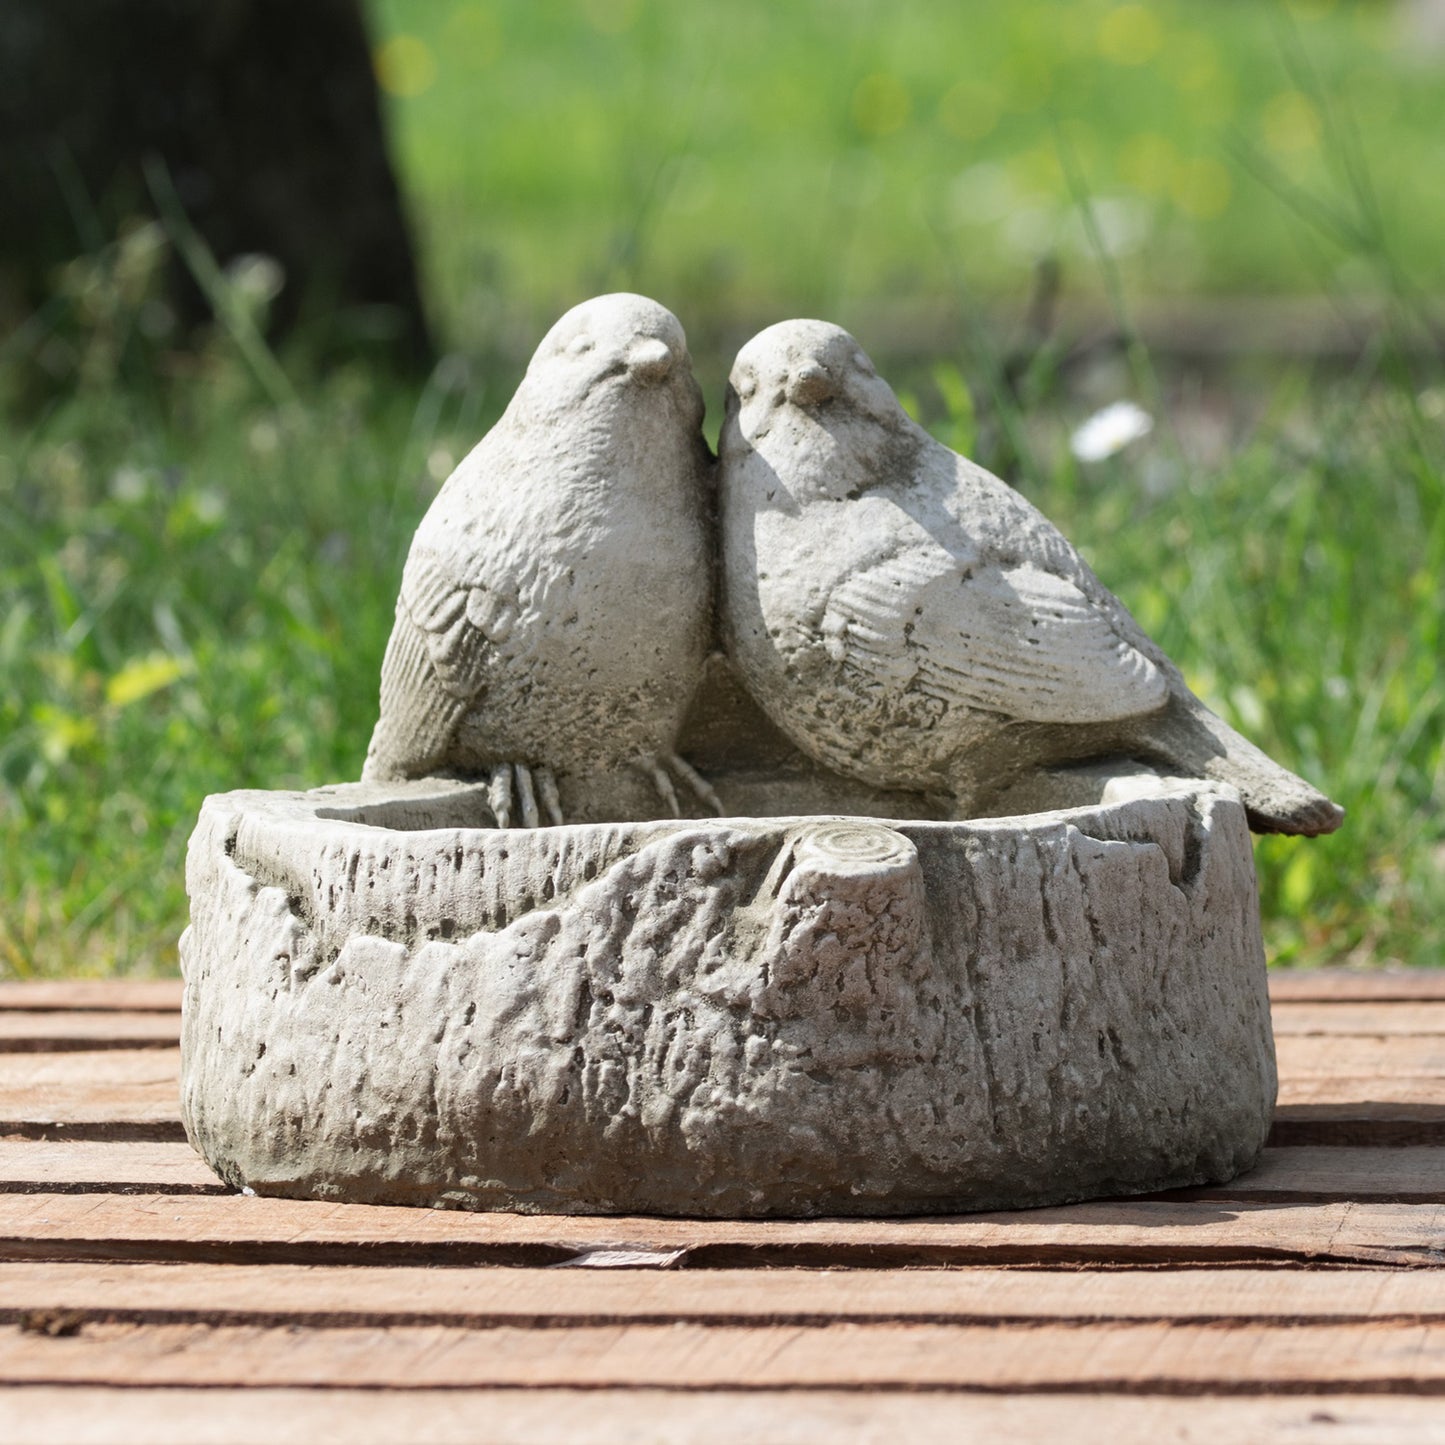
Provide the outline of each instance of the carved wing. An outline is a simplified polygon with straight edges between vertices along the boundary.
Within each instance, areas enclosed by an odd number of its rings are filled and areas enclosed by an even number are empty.
[[[1123,637],[1108,614],[1068,578],[1027,563],[1010,567],[962,562],[940,547],[913,547],[879,558],[852,574],[831,592],[822,621],[825,646],[833,659],[885,686],[912,688],[953,708],[987,711],[1023,721],[1060,724],[1111,721],[1150,713],[1166,702],[1169,684],[1157,666]]]
[[[516,598],[477,579],[475,567],[469,580],[461,578],[453,560],[425,546],[413,546],[404,570],[395,622],[382,665],[380,714],[368,753],[363,777],[422,776],[445,752],[459,722],[484,691],[489,652],[507,637],[517,617]]]

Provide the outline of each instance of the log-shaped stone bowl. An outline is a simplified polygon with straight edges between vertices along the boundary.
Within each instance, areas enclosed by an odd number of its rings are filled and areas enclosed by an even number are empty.
[[[1243,807],[1228,787],[1141,778],[1100,785],[1095,803],[1020,816],[959,822],[804,816],[586,824],[525,830],[490,827],[484,787],[438,781],[217,795],[206,801],[188,854],[191,923],[184,938],[183,1113],[190,1139],[222,1179],[267,1195],[517,1211],[755,1217],[927,1213],[1025,1206],[1226,1181],[1255,1162],[1269,1129],[1276,1082],[1253,861]]]

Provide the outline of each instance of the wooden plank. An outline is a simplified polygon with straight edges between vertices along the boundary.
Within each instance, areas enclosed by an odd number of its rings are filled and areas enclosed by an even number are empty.
[[[221,1182],[186,1142],[0,1139],[0,1192],[235,1193]]]
[[[1340,1200],[1383,1202],[1445,1202],[1445,1146],[1398,1149],[1364,1147],[1267,1149],[1257,1169],[1230,1183],[1191,1193],[1191,1197],[1224,1197],[1297,1202]],[[187,1143],[0,1139],[0,1192],[79,1192],[230,1193]]]
[[[176,1045],[179,1039],[180,1015],[174,1011],[157,1010],[0,1008],[0,1050],[49,1050]],[[1276,1036],[1343,1035],[1445,1035],[1445,1003],[1298,1003],[1282,1002],[1272,1008]]]
[[[1277,1108],[1268,1143],[1278,1147],[1373,1147],[1378,1148],[1437,1147],[1445,1142],[1445,1104],[1420,1101],[1417,1081],[1335,1080],[1320,1089],[1290,1088],[1287,1101]],[[1337,1099],[1334,1095],[1353,1086],[1358,1090],[1353,1099]]]
[[[1346,1036],[1278,1036],[1275,1041],[1280,1078],[1293,1084],[1304,1079],[1368,1078],[1373,1076],[1384,1079],[1418,1078],[1434,1080],[1437,1097],[1445,1102],[1445,1037],[1430,1034],[1382,1037]]]
[[[160,979],[110,979],[11,981],[0,982],[0,1010],[112,1010],[128,1012],[180,1012],[183,984],[178,978]]]
[[[1275,1260],[1308,1263],[1445,1264],[1445,1205],[1332,1203],[1314,1205],[1168,1200],[1101,1202],[1022,1212],[932,1218],[789,1221],[727,1221],[480,1214],[294,1200],[186,1195],[26,1194],[0,1194],[0,1260],[148,1259],[226,1263],[549,1264],[602,1248],[684,1253],[690,1265],[714,1267],[775,1265],[887,1267],[968,1264],[1232,1264]]]
[[[1445,1001],[1445,968],[1370,972],[1354,972],[1343,970],[1306,970],[1290,971],[1272,970],[1269,975],[1269,991],[1272,1001],[1311,1001],[1324,1002],[1365,1001],[1384,1002]]]
[[[1329,1146],[1401,1147],[1445,1144],[1445,1037],[1287,1037],[1276,1039],[1280,1080],[1277,1109],[1269,1142],[1278,1147]]]
[[[1162,1441],[1241,1445],[1283,1440],[1312,1445],[1445,1445],[1445,1421],[1439,1399],[1378,1395],[1305,1395],[1281,1398],[1170,1397],[1090,1394],[1039,1395],[944,1393],[864,1394],[844,1391],[462,1390],[387,1393],[370,1390],[71,1388],[41,1386],[0,1391],[0,1434],[11,1445],[219,1445],[307,1445],[343,1439],[349,1445],[394,1445],[397,1440],[425,1440],[430,1445],[539,1445],[562,1440],[574,1445],[730,1445],[752,1440],[772,1445],[817,1445],[820,1440],[872,1445],[911,1440],[1069,1441],[1071,1445],[1159,1445]]]
[[[1318,1323],[1354,1321],[1445,1322],[1445,1284],[1435,1271],[1387,1269],[1303,1270],[1278,1267],[1170,1270],[931,1269],[857,1270],[438,1269],[374,1266],[23,1262],[0,1263],[0,1323],[63,1317],[76,1327],[88,1321],[330,1327],[448,1325],[475,1328],[682,1322],[813,1326],[831,1322],[985,1323],[1151,1321]]]
[[[116,1009],[47,1009],[0,1009],[0,1051],[50,1051],[134,1047],[175,1047],[179,1042],[180,1014],[168,1011],[127,1011]],[[1445,1003],[1278,1003],[1272,1009],[1276,1037],[1356,1035],[1369,1036],[1445,1035]]]
[[[62,1131],[65,1136],[114,1139],[184,1139],[179,1119],[179,1050],[166,1049],[117,1049],[85,1054],[59,1053],[0,1054],[0,1135],[51,1136]]]
[[[17,1010],[0,1012],[0,1053],[63,1052],[145,1048],[177,1048],[179,1043],[179,1014],[163,1012],[125,1012],[113,1010]]]
[[[183,984],[179,978],[141,979],[96,979],[0,981],[0,1009],[114,1009],[122,1011],[180,1011]],[[1445,968],[1371,972],[1354,972],[1339,970],[1272,970],[1269,975],[1269,990],[1272,1000],[1334,1002],[1445,1001]]]
[[[1445,1035],[1445,1002],[1345,1002],[1277,1002],[1271,1007],[1275,1037],[1325,1035],[1357,1035],[1381,1037],[1416,1035]]]
[[[179,978],[137,979],[136,978],[0,981],[0,1010],[56,1010],[60,1009],[179,1012],[184,985]],[[1445,1001],[1445,968],[1387,972],[1357,972],[1322,970],[1270,971],[1269,988],[1271,1000],[1297,1002],[1388,1002]]]
[[[1284,1145],[1343,1143],[1414,1144],[1445,1143],[1445,1038],[1379,1038],[1281,1037],[1277,1043],[1281,1071],[1279,1124],[1273,1143]],[[55,1136],[62,1127],[69,1138],[183,1140],[178,1118],[179,1052],[167,1049],[114,1049],[90,1054],[46,1053],[0,1056],[0,1135]]]
[[[1445,1395],[1445,1322],[1357,1322],[1301,1325],[1234,1321],[1226,1328],[1197,1323],[1152,1321],[1092,1324],[854,1324],[740,1326],[690,1323],[586,1325],[539,1329],[502,1325],[481,1329],[442,1325],[305,1329],[232,1325],[92,1323],[73,1333],[18,1326],[0,1327],[0,1380],[9,1383],[238,1387],[366,1387],[393,1390],[471,1387],[895,1389],[1083,1390],[1253,1394],[1390,1390]]]
[[[1327,1201],[1445,1203],[1445,1146],[1401,1148],[1355,1147],[1291,1147],[1267,1149],[1255,1169],[1228,1183],[1193,1191],[1178,1191],[1162,1197],[1229,1198],[1275,1202]]]
[[[123,979],[0,981],[0,1009],[60,1009],[179,1012],[184,985],[179,978]],[[1271,970],[1269,977],[1269,994],[1274,1001],[1360,1002],[1445,1001],[1445,968],[1386,972],[1352,972],[1336,970]]]
[[[111,1057],[82,1062],[64,1052],[33,1054],[21,1059],[0,1057],[0,1118],[11,1116],[19,1099],[22,1109],[30,1109],[29,1095],[59,1088],[83,1104],[87,1090],[94,1092],[137,1085],[148,1089],[163,1080],[173,1102],[179,1092],[179,1051],[162,1049],[121,1049],[108,1052]],[[1276,1040],[1281,1079],[1287,1084],[1303,1079],[1389,1079],[1412,1078],[1445,1079],[1445,1037],[1425,1036],[1384,1037],[1283,1036]],[[1436,1086],[1441,1102],[1445,1102],[1444,1082]]]

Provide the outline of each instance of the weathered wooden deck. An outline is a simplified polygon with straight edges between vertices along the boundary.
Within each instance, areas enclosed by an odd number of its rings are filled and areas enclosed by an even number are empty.
[[[179,986],[169,983],[0,985],[0,1441],[409,1441],[634,1442],[992,1439],[1091,1441],[1445,1441],[1445,974],[1377,978],[1283,976],[1274,983],[1281,1108],[1263,1167],[1227,1187],[1013,1214],[890,1221],[751,1223],[512,1217],[271,1200],[229,1194],[189,1150],[176,1114]]]

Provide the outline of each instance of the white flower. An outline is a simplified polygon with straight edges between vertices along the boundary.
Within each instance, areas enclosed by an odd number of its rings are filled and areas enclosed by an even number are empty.
[[[251,307],[265,306],[278,295],[285,285],[285,271],[280,262],[273,257],[262,253],[244,253],[233,258],[226,267],[226,277],[241,303]]]
[[[1132,442],[1149,434],[1153,427],[1153,418],[1134,402],[1120,401],[1105,407],[1086,420],[1072,435],[1070,445],[1074,456],[1083,462],[1095,462],[1113,456]]]
[[[150,480],[145,472],[133,466],[123,465],[113,475],[110,482],[110,493],[114,499],[123,503],[136,504],[144,501],[150,492]]]

